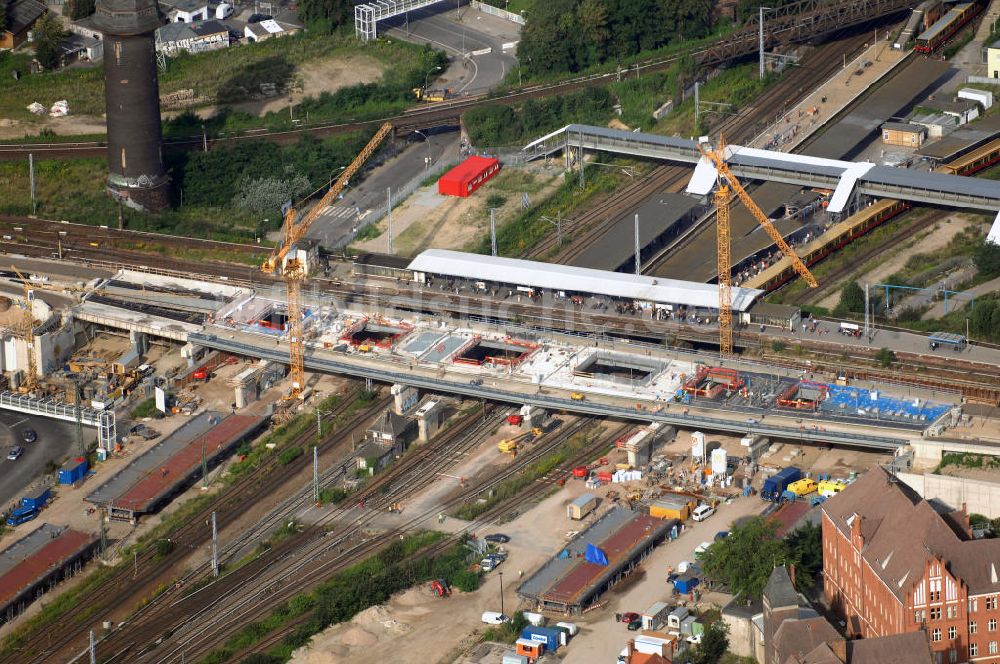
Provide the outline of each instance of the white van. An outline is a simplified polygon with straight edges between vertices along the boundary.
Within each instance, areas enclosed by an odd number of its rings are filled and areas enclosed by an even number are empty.
[[[497,612],[485,611],[482,615],[481,619],[483,623],[491,625],[498,625],[510,622],[510,618],[504,614]]]
[[[715,513],[715,509],[709,505],[701,504],[692,511],[691,516],[694,521],[699,522],[704,521]]]

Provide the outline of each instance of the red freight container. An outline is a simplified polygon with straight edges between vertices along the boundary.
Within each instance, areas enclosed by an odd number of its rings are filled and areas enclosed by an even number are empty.
[[[523,417],[520,415],[508,415],[507,418],[507,424],[515,426],[520,426],[523,422]]]
[[[461,197],[467,197],[484,183],[495,175],[501,169],[498,159],[475,156],[471,156],[464,161],[443,175],[438,181],[439,193],[443,195],[449,195]]]

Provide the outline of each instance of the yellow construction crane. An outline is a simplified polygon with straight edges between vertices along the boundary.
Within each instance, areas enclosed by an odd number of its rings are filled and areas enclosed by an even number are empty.
[[[392,130],[392,123],[385,123],[345,170],[340,175],[328,191],[302,219],[296,223],[296,210],[292,207],[285,213],[283,225],[283,242],[265,261],[261,268],[262,272],[272,274],[280,270],[287,287],[287,307],[290,353],[290,370],[292,385],[289,398],[297,397],[305,387],[303,323],[301,301],[301,287],[307,276],[307,266],[294,250],[296,243],[302,238],[321,211],[337,198],[348,182]]]
[[[729,207],[731,190],[735,194],[760,224],[782,252],[790,261],[796,272],[813,288],[818,286],[816,279],[763,212],[741,185],[726,163],[724,138],[720,136],[719,145],[713,148],[707,137],[702,137],[699,142],[699,151],[715,165],[718,176],[718,182],[714,197],[717,210],[717,260],[719,291],[719,311],[720,355],[731,356],[733,352],[732,305],[731,282],[731,245]]]

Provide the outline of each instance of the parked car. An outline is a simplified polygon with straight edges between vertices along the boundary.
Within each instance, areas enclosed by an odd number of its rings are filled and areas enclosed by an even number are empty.
[[[22,431],[22,440],[26,443],[34,443],[37,439],[37,434],[35,430],[31,429],[26,429]]]
[[[703,521],[711,516],[715,513],[715,509],[709,505],[701,504],[692,511],[691,516],[693,520],[698,522]]]
[[[487,611],[482,614],[481,620],[484,624],[497,625],[504,624],[510,621],[509,617],[502,613]]]
[[[10,449],[7,456],[7,460],[16,461],[23,453],[23,448],[19,447],[14,447]]]
[[[642,622],[641,618],[636,618],[628,623],[627,628],[630,631],[639,631],[642,627]]]
[[[717,542],[722,540],[728,537],[729,535],[729,531],[720,531],[715,534],[714,539]]]
[[[511,540],[509,536],[501,533],[492,533],[494,534],[489,534],[484,537],[484,541],[495,543],[507,543]]]
[[[265,20],[269,20],[273,18],[270,14],[255,13],[250,16],[247,21],[247,24],[252,24],[261,22]]]
[[[620,622],[626,623],[630,623],[637,619],[641,618],[639,614],[635,612],[628,612],[620,614]]]

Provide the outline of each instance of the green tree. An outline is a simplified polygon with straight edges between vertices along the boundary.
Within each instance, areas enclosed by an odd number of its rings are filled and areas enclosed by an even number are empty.
[[[694,650],[690,648],[674,659],[675,664],[718,664],[725,655],[728,648],[728,627],[719,620],[706,625],[701,642]]]
[[[976,303],[971,315],[970,325],[971,331],[980,336],[990,339],[996,339],[1000,338],[1000,301],[979,299]]]
[[[879,349],[876,355],[876,359],[881,367],[888,368],[896,360],[894,353],[889,349],[884,347]]]
[[[331,33],[354,16],[354,3],[350,0],[302,0],[299,6],[299,12],[300,16],[310,30],[321,33]]]
[[[823,562],[822,545],[822,530],[820,526],[807,522],[806,524],[796,529],[785,538],[789,552],[789,562],[795,566],[795,588],[806,595],[814,588],[816,577],[821,570]]]
[[[701,565],[706,577],[728,588],[731,593],[742,599],[758,599],[775,565],[786,562],[789,556],[785,542],[777,537],[777,522],[759,517],[755,517],[731,529],[729,536],[713,545],[702,554]]]
[[[57,69],[60,63],[59,46],[67,34],[57,17],[52,12],[46,12],[36,23],[34,29],[36,48],[36,57],[42,66],[47,70]]]
[[[63,14],[73,20],[77,20],[89,16],[95,12],[96,6],[95,0],[68,0],[63,8]]]
[[[864,313],[864,291],[855,281],[849,281],[841,290],[840,300],[834,312],[842,315],[848,313]]]
[[[973,260],[980,275],[986,278],[992,278],[1000,275],[1000,245],[984,240],[974,249],[973,256]]]

